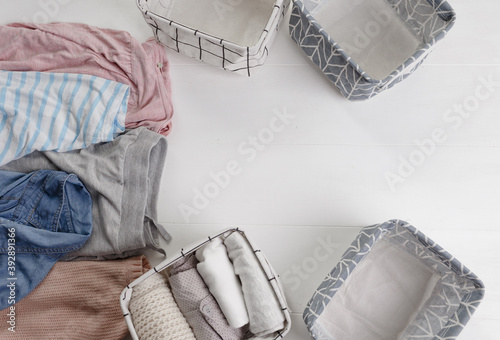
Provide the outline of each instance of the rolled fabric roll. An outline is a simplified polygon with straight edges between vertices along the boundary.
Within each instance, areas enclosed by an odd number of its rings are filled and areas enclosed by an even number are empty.
[[[230,326],[234,328],[239,328],[249,323],[248,313],[246,308],[241,285],[236,275],[232,264],[228,257],[227,250],[220,238],[216,238],[196,252],[196,257],[200,263],[197,264],[197,269],[211,293],[218,303]]]
[[[170,274],[169,281],[172,293],[182,313],[193,330],[193,332],[198,340],[241,340],[247,332],[248,327],[244,327],[236,329],[231,327],[228,323],[217,302],[210,292],[196,268],[198,261],[193,253],[186,256],[173,264],[170,269]]]
[[[167,279],[162,275],[157,274],[150,277],[140,284],[134,287],[129,307],[135,329],[140,340],[196,340],[192,330],[180,310],[167,283]]]
[[[251,332],[258,337],[264,337],[284,328],[284,323],[285,319],[279,302],[272,286],[265,274],[253,250],[247,240],[238,232],[234,232],[224,240],[229,256],[233,264],[235,273],[239,276],[250,321],[249,326]]]

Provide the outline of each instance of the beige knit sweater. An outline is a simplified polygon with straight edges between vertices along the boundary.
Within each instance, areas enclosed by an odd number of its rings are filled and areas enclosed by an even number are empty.
[[[168,285],[167,279],[161,274],[155,274],[137,286],[133,287],[133,291],[129,307],[135,329],[140,340],[196,340],[196,339],[190,327],[176,303]]]
[[[87,340],[103,339],[107,340],[122,339],[129,333],[121,311],[119,300],[121,292],[127,285],[147,271],[150,267],[146,257],[140,256],[123,260],[60,262],[56,263],[45,279],[26,297],[15,305],[15,333],[8,330],[8,308],[0,313],[0,339],[16,339]]]

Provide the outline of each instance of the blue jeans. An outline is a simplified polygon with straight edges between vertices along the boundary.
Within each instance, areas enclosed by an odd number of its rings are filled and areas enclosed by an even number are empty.
[[[10,307],[27,295],[42,281],[56,262],[67,253],[80,248],[90,236],[92,229],[92,202],[89,192],[76,176],[57,171],[42,170],[29,174],[25,174],[0,170],[0,310]]]

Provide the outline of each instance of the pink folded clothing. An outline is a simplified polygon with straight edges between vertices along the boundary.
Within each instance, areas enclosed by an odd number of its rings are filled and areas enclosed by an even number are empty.
[[[122,314],[119,301],[121,292],[127,285],[149,270],[150,266],[145,256],[139,256],[123,260],[100,261],[58,262],[54,266],[44,280],[21,301],[3,311],[0,316],[0,339],[42,339],[86,340],[101,339],[114,340],[123,339],[128,333],[128,329]]]
[[[168,63],[165,48],[152,39],[141,44],[127,32],[115,30],[98,28],[82,24],[69,23],[36,24],[28,23],[16,23],[0,27],[0,70],[13,71],[29,71],[88,74],[126,84],[131,88],[125,125],[130,129],[142,126],[167,136],[171,129],[170,123],[173,112]]]

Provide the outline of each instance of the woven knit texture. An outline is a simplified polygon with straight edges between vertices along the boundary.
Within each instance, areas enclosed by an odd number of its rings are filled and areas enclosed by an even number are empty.
[[[169,288],[167,280],[163,275],[153,275],[140,284],[133,288],[133,292],[130,302],[129,308],[137,335],[142,340],[156,339],[171,340],[196,340],[196,339],[189,325],[179,309]]]
[[[145,273],[150,267],[146,257],[139,256],[123,260],[60,262],[56,263],[44,280],[26,298],[15,304],[16,322],[15,334],[8,330],[8,310],[1,311],[0,320],[0,339],[5,340],[33,339],[40,340],[94,340],[98,339],[113,340],[121,340],[129,333],[119,303],[120,294],[124,287]]]

